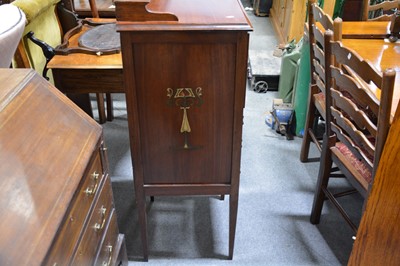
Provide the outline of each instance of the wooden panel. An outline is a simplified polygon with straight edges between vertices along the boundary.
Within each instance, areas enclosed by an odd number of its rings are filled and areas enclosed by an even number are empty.
[[[106,231],[106,227],[114,208],[113,204],[112,195],[111,184],[108,176],[107,176],[104,183],[101,188],[99,198],[95,205],[91,216],[89,219],[86,230],[83,234],[82,239],[79,244],[75,258],[73,260],[72,265],[92,265],[95,259],[98,246],[102,238]]]
[[[400,213],[400,163],[400,143],[398,139],[400,131],[400,109],[398,109],[391,127],[379,165],[375,177],[361,222],[357,233],[357,237],[349,261],[349,265],[398,265],[400,260],[400,253],[398,249],[400,242],[400,229],[399,225]]]
[[[122,77],[122,69],[86,69],[83,71],[80,69],[52,69],[55,82],[59,90],[65,93],[91,93],[95,92],[100,93],[100,92],[107,93],[123,93],[124,91]]]
[[[335,6],[336,0],[324,0],[324,2],[323,9],[325,13],[332,17],[333,17],[333,14]]]
[[[362,16],[363,4],[363,0],[347,0],[344,2],[342,18],[344,22],[345,21],[360,21]]]
[[[155,44],[153,35],[141,35],[140,42],[146,42],[145,46],[138,44],[133,47],[136,70],[135,75],[141,77],[137,82],[137,101],[144,104],[139,105],[139,123],[142,127],[141,142],[142,161],[144,166],[145,184],[186,183],[229,183],[231,176],[231,166],[233,119],[231,112],[223,111],[222,107],[233,110],[234,102],[234,79],[225,78],[235,76],[235,57],[236,53],[235,36],[220,36],[221,42],[216,44],[212,42],[215,35],[181,33],[174,36],[179,38],[179,42],[169,42],[167,34],[159,33]],[[173,89],[175,94],[177,88],[191,88],[194,94],[200,87],[202,96],[195,98],[186,111],[190,132],[182,133],[181,128],[184,113],[179,98],[168,104],[167,88]],[[189,148],[184,149],[185,137]],[[157,167],[151,162],[157,162]]]
[[[149,2],[143,9],[148,16],[152,16],[156,20],[157,16],[163,16],[163,20],[173,21],[175,17],[179,20],[171,24],[174,25],[186,25],[191,24],[192,27],[204,25],[211,29],[218,25],[222,25],[225,27],[229,27],[229,26],[237,28],[241,26],[248,28],[249,23],[250,23],[242,8],[238,8],[238,3],[241,6],[240,0],[227,0],[223,1],[209,0],[207,5],[201,1],[185,0],[170,0],[166,1],[136,1],[145,3]],[[120,9],[116,16],[119,21],[143,21],[146,17],[141,15],[144,13],[137,14],[132,13],[133,9],[137,13],[136,6],[131,4],[132,1],[127,1],[119,0],[118,3]],[[165,15],[169,14],[171,19],[165,19]],[[161,23],[163,27],[169,26],[166,23]],[[139,16],[143,19],[138,19],[134,16]]]
[[[58,265],[66,265],[69,263],[65,258],[71,258],[74,253],[76,245],[80,237],[83,232],[88,213],[89,213],[97,192],[104,180],[104,177],[100,158],[100,154],[96,151],[93,162],[87,171],[87,172],[82,184],[77,191],[75,200],[71,204],[71,210],[65,217],[64,224],[60,230],[57,239],[52,247],[51,253],[48,257],[46,264],[51,265],[57,264]]]
[[[112,212],[105,231],[106,232],[100,248],[99,249],[99,253],[94,264],[99,266],[108,265],[113,261],[116,261],[118,254],[118,248],[119,250],[118,243],[118,230],[116,214],[114,209]],[[113,265],[115,264],[110,264]]]
[[[271,22],[273,26],[278,37],[279,43],[287,43],[293,40],[293,39],[297,42],[302,38],[303,34],[303,30],[304,24],[306,20],[306,0],[279,0],[273,2],[270,15]]]

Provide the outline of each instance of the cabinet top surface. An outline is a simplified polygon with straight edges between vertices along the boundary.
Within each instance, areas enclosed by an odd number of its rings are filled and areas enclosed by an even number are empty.
[[[0,82],[2,86],[0,93],[0,209],[1,216],[0,225],[0,265],[39,265],[42,261],[48,250],[84,173],[92,154],[96,148],[101,135],[101,127],[70,101],[49,83],[32,70],[21,69],[17,70],[5,69],[0,69]]]
[[[145,22],[138,22],[136,17],[132,23],[139,24],[143,23],[150,24],[161,24],[171,26],[182,26],[192,28],[199,26],[207,27],[214,30],[234,29],[241,30],[252,30],[251,24],[244,10],[240,0],[210,0],[206,1],[202,0],[154,0],[148,1],[126,0],[116,0],[117,19],[120,21],[128,20],[130,19],[118,19],[118,12],[120,15],[127,6],[138,5],[137,2],[150,2],[145,6],[144,11],[153,15],[154,20],[158,20],[157,15],[170,14],[175,17],[175,21],[170,20],[167,16],[166,19],[160,19],[161,21],[155,22],[150,19]]]

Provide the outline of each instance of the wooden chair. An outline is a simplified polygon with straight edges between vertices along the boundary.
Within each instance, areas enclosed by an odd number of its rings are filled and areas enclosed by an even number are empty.
[[[370,0],[363,0],[363,7],[362,20],[366,21],[367,20],[385,21],[389,21],[390,20],[392,15],[396,9],[399,10],[400,8],[400,0],[385,0],[380,2],[372,0],[373,4]]]
[[[350,193],[333,194],[328,186],[332,164],[336,165],[356,191],[366,198],[374,177],[390,126],[390,118],[395,76],[395,71],[390,69],[382,73],[374,68],[369,62],[365,61],[353,51],[343,46],[341,42],[334,40],[332,31],[326,31],[325,36],[325,42],[326,64],[331,66],[327,70],[326,106],[330,106],[326,111],[326,132],[324,136],[320,167],[311,216],[311,223],[315,224],[319,223],[324,200],[326,196],[339,211],[351,228],[356,232],[357,226],[353,223],[344,209],[339,203],[336,198]],[[380,101],[371,91],[369,85],[381,90]],[[334,62],[342,67],[341,68],[334,66]]]
[[[308,3],[308,12],[309,16],[308,21],[308,26],[310,49],[311,80],[310,85],[308,104],[304,133],[300,155],[300,161],[305,162],[309,160],[309,151],[311,142],[314,142],[317,146],[318,150],[321,151],[321,142],[316,133],[316,129],[321,118],[325,120],[325,98],[324,94],[325,90],[325,66],[324,62],[325,52],[323,36],[323,32],[326,30],[332,30],[335,34],[335,40],[341,40],[342,25],[340,17],[334,20],[328,15],[316,4],[316,0],[310,0]]]

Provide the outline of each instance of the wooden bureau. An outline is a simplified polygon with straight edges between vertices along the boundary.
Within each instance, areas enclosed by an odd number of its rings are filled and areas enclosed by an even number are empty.
[[[102,128],[54,87],[33,70],[27,69],[0,69],[0,196],[0,211],[1,215],[0,226],[0,265],[127,265],[127,260],[124,237],[118,229],[108,168],[108,160],[102,137]]]

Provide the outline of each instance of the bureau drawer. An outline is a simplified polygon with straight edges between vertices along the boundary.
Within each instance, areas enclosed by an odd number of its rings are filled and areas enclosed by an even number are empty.
[[[107,175],[104,184],[101,190],[100,195],[97,201],[83,235],[72,263],[74,265],[92,265],[98,248],[103,237],[105,233],[106,227],[109,220],[114,207],[113,202],[111,184],[108,176]]]
[[[64,223],[56,240],[52,247],[47,260],[47,265],[67,265],[74,252],[77,243],[81,234],[89,212],[96,196],[96,193],[100,186],[104,178],[100,154],[98,151],[95,155],[93,162],[90,166],[85,177],[83,178],[82,183],[75,196],[75,198],[71,204],[71,208],[69,212],[65,217]]]
[[[116,216],[115,209],[112,213],[103,242],[99,250],[99,253],[96,259],[95,265],[101,266],[108,265],[114,265],[116,260],[118,256],[118,252],[120,249],[118,241],[118,237],[119,233]]]

